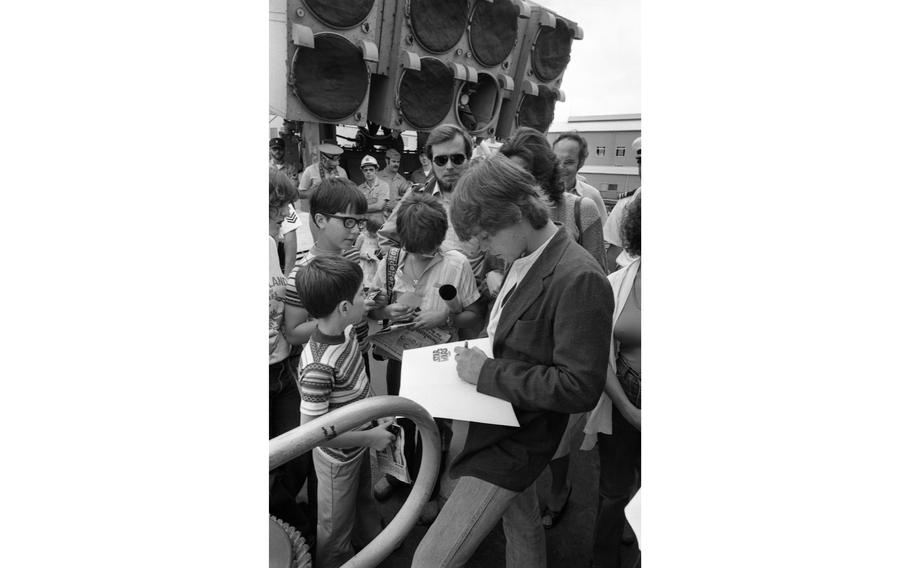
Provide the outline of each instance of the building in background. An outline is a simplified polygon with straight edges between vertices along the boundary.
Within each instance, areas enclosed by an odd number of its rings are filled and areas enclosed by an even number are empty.
[[[618,194],[635,189],[641,185],[637,163],[631,149],[632,142],[641,135],[641,114],[614,115],[569,117],[568,123],[553,124],[546,135],[551,143],[563,132],[576,131],[587,140],[589,153],[584,166],[578,172],[588,183],[599,190],[608,208],[615,204]]]

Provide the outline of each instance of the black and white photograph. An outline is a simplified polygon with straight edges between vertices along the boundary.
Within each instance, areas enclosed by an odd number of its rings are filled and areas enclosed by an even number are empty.
[[[910,88],[902,72],[910,42],[900,4],[618,0],[275,0],[222,4],[162,0],[152,5],[99,0],[7,4],[0,22],[4,85],[0,115],[3,258],[4,388],[0,412],[4,462],[0,566],[359,568],[910,567],[904,536],[910,497],[903,325],[910,317],[904,160],[910,126]],[[269,184],[268,254],[263,244],[261,188]],[[263,308],[267,262],[269,314]]]
[[[375,0],[336,2],[272,0],[269,13],[270,386],[270,562],[284,566],[486,567],[585,566],[620,568],[641,566],[641,210],[640,3],[501,0]],[[314,274],[320,259],[337,258],[338,274]],[[418,417],[391,411],[403,399],[413,403]],[[600,61],[607,71],[594,76],[584,70]],[[346,432],[337,422],[357,415]],[[406,463],[401,476],[390,464]]]

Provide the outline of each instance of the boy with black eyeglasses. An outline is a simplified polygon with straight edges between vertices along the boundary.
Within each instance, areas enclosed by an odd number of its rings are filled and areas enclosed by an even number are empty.
[[[316,322],[306,310],[295,286],[295,277],[300,268],[315,257],[323,255],[332,255],[341,256],[345,250],[354,249],[354,244],[359,234],[366,226],[367,200],[352,181],[341,178],[329,178],[319,183],[313,192],[310,202],[310,214],[316,228],[314,245],[310,251],[299,260],[288,276],[286,289],[284,314],[285,336],[292,345],[301,345],[307,342],[316,328]],[[361,351],[365,352],[367,344],[365,340],[368,330],[365,320],[354,327],[361,342]],[[385,296],[380,294],[376,300],[367,300],[369,310],[382,305]]]

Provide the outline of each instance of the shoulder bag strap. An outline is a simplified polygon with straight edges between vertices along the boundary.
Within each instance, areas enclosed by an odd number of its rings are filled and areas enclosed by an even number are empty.
[[[574,214],[576,225],[578,229],[579,239],[580,239],[583,229],[581,221],[581,197],[576,197],[574,204]]]
[[[392,290],[394,285],[401,248],[399,247],[392,247],[388,250],[386,262],[386,290],[388,302],[392,304]]]

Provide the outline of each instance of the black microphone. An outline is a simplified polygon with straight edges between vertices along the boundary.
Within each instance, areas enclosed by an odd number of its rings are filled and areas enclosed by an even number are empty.
[[[452,284],[445,284],[439,287],[439,295],[445,302],[452,314],[460,313],[463,308],[457,297],[457,290]]]

